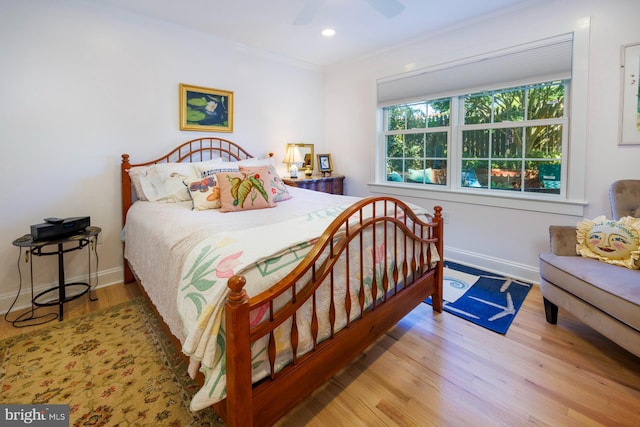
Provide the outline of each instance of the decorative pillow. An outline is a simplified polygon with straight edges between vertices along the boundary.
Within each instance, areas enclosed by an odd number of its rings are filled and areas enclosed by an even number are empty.
[[[191,162],[192,166],[196,169],[196,173],[200,174],[200,170],[205,170],[209,168],[214,167],[220,166],[224,162],[222,158],[217,157],[212,159],[203,161],[195,162]]]
[[[201,164],[196,166],[197,171],[200,177],[205,178],[203,177],[213,176],[218,173],[223,172],[239,172],[239,166],[238,162],[227,162],[221,161],[216,163],[210,164]]]
[[[270,183],[273,179],[268,166],[260,167],[246,168],[241,172],[224,172],[216,174],[219,187],[222,206],[220,212],[227,212],[274,207],[277,206],[273,199],[274,193]]]
[[[221,208],[220,189],[218,185],[216,176],[214,175],[194,181],[183,183],[186,185],[193,204],[192,208],[195,210],[204,210]]]
[[[137,199],[142,201],[146,201],[148,200],[144,193],[140,179],[140,176],[146,176],[148,167],[146,166],[138,166],[134,167],[131,167],[128,171],[135,193]]]
[[[191,163],[160,163],[150,166],[147,170],[146,175],[140,175],[140,183],[145,196],[149,201],[170,202],[176,202],[189,201],[190,197],[186,187],[183,183],[197,180],[199,176],[196,170]]]
[[[240,160],[236,163],[240,166],[248,167],[265,166],[271,166],[269,165],[275,166],[275,161],[272,156],[268,158],[251,158]]]
[[[220,172],[238,172],[240,167],[246,167],[267,166],[275,164],[271,159],[265,159],[249,158],[237,161],[222,161],[220,158],[218,162],[209,164],[203,163],[197,165],[199,172],[202,177],[213,175]]]
[[[633,269],[640,269],[640,219],[628,216],[622,218],[617,221],[607,219],[605,216],[600,216],[592,220],[584,220],[577,224],[577,239],[578,243],[576,249],[581,256],[594,258],[604,262]]]
[[[277,173],[275,167],[271,164],[267,166],[269,170],[270,184],[272,188],[274,202],[280,202],[291,199],[292,197],[281,178]],[[247,170],[255,169],[255,168],[243,166],[241,165],[239,169],[240,172],[247,172]]]

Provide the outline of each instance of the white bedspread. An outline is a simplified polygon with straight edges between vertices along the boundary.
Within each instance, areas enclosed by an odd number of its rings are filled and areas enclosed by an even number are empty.
[[[125,256],[131,262],[147,293],[173,334],[180,339],[185,353],[191,357],[190,374],[194,376],[199,368],[205,375],[205,384],[191,402],[191,410],[199,410],[223,398],[226,393],[224,322],[221,312],[228,289],[225,281],[233,274],[243,274],[247,279],[246,290],[250,296],[262,292],[285,276],[307,252],[334,218],[360,198],[333,195],[295,188],[288,188],[294,198],[279,203],[276,208],[227,213],[216,210],[192,211],[189,203],[165,203],[135,202],[127,216]],[[392,232],[386,240],[375,239],[365,245],[365,284],[378,283],[379,291],[384,269],[391,276],[391,265],[384,266],[385,253],[394,250]],[[358,290],[347,284],[358,282],[356,268],[348,278],[341,268],[335,271],[335,294],[350,296],[353,308],[358,306]],[[329,336],[333,322],[329,322],[328,309],[332,297],[322,290],[317,299],[320,341]],[[255,381],[265,377],[269,371],[264,350],[267,341],[265,336],[252,350]],[[291,359],[288,343],[284,340],[278,343],[277,370]],[[313,347],[313,338],[300,327],[299,356]],[[312,323],[312,310],[305,305],[298,314],[297,325]],[[337,315],[335,326],[339,329],[347,323],[344,310],[336,306]],[[252,323],[261,322],[266,312],[252,312]],[[290,322],[281,326],[275,336],[287,336],[286,329],[291,327]],[[440,259],[434,245],[429,248],[432,263]],[[366,306],[371,302],[371,290],[365,289]],[[354,249],[349,258],[359,258],[360,251]],[[414,212],[421,214],[427,213],[421,208],[414,206]],[[355,310],[351,312],[351,321],[359,314]],[[276,300],[276,309],[283,302]]]
[[[129,209],[125,230],[125,257],[135,268],[134,272],[142,282],[149,297],[174,335],[183,343],[186,339],[181,321],[176,310],[176,301],[181,268],[184,262],[184,257],[196,243],[206,236],[223,231],[233,231],[246,229],[248,224],[256,227],[286,221],[318,210],[356,202],[360,198],[334,195],[291,187],[287,187],[293,199],[281,202],[275,208],[237,212],[223,213],[216,209],[201,211],[191,210],[191,202],[172,203],[137,202]]]

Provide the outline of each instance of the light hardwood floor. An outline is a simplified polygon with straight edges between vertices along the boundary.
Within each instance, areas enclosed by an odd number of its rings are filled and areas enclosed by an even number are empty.
[[[64,305],[64,321],[79,317],[85,314],[107,308],[135,298],[142,295],[139,287],[135,284],[127,285],[120,284],[101,288],[91,292],[91,298],[97,297],[97,301],[90,301],[87,295],[71,301]],[[3,312],[3,317],[0,323],[0,339],[9,338],[42,327],[50,325],[58,320],[41,325],[21,327],[13,327],[12,324],[5,321]],[[38,315],[51,312],[58,313],[58,307],[42,307],[37,310]],[[15,319],[21,312],[12,312],[8,314],[9,320]]]
[[[640,360],[560,310],[558,326],[546,324],[539,289],[534,287],[506,335],[497,334],[467,322],[448,313],[434,314],[429,305],[421,304],[360,357],[280,421],[278,426],[527,426],[640,426]],[[98,302],[82,298],[67,304],[65,320],[133,298],[140,294],[136,285],[118,285],[97,290]],[[15,328],[3,321],[0,327],[0,336],[6,337],[25,332],[26,328]]]

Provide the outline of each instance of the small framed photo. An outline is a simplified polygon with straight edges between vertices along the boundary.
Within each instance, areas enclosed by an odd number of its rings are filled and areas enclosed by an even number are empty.
[[[318,154],[317,157],[318,169],[323,175],[327,174],[330,175],[333,169],[332,164],[331,155],[329,154]]]
[[[217,89],[212,89],[203,87],[180,84],[180,130],[222,132],[233,132],[233,92]]]

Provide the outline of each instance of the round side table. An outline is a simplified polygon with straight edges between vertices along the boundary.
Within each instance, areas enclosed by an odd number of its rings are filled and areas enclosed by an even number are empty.
[[[35,240],[29,233],[13,241],[13,245],[19,247],[21,251],[25,247],[32,255],[31,272],[30,283],[31,281],[32,308],[11,321],[16,326],[21,326],[19,323],[41,319],[41,323],[33,323],[29,325],[44,323],[57,318],[62,321],[64,317],[64,303],[77,299],[90,291],[92,286],[87,282],[79,282],[65,283],[64,254],[74,251],[78,251],[90,245],[97,251],[96,244],[101,228],[93,226],[89,226],[83,231],[57,238],[45,240]],[[33,257],[54,256],[58,257],[58,285],[34,295],[33,283]],[[40,306],[58,306],[58,313],[50,313],[40,316],[35,316],[35,309]],[[91,263],[89,258],[89,282],[91,278]]]

